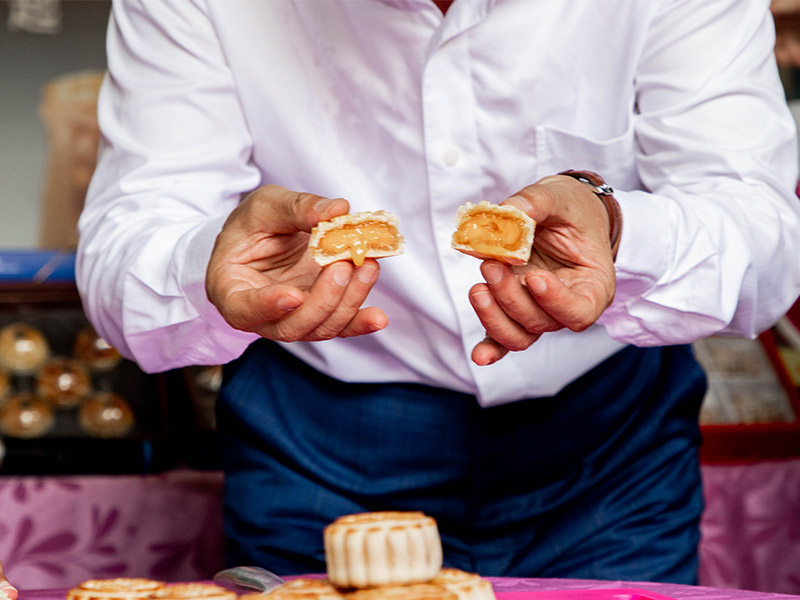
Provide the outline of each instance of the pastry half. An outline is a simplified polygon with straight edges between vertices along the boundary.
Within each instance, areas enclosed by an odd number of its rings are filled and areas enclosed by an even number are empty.
[[[452,237],[451,244],[454,249],[471,256],[482,259],[494,259],[513,265],[520,265],[528,262],[534,241],[535,221],[520,209],[511,205],[499,205],[482,201],[477,204],[466,203],[459,208],[456,216],[456,229]]]
[[[393,214],[386,211],[368,211],[342,215],[320,223],[312,229],[309,245],[311,255],[317,264],[324,266],[340,260],[350,260],[357,266],[361,265],[366,258],[380,258],[398,255],[404,252],[405,241],[399,230],[399,219]]]
[[[420,512],[390,512],[356,513],[341,517],[326,527],[324,531],[324,541],[328,578],[334,586],[360,588],[428,582],[439,573],[442,565],[442,547],[437,525],[435,519]]]
[[[491,583],[487,580],[474,573],[470,573],[457,569],[449,568],[444,568],[430,583],[440,585],[444,587],[457,595],[458,600],[495,600],[496,598]]]
[[[151,597],[155,592],[166,587],[164,582],[143,578],[132,578],[122,577],[109,579],[93,579],[87,580],[70,589],[66,595],[66,600],[144,600]]]
[[[457,595],[443,586],[426,583],[419,583],[417,584],[384,586],[357,590],[352,592],[347,595],[348,600],[458,600]]]
[[[154,592],[150,597],[151,599],[166,600],[237,600],[238,595],[232,591],[215,584],[214,583],[179,583],[168,585]]]
[[[344,594],[331,584],[329,580],[325,579],[305,578],[301,577],[299,578],[290,580],[282,584],[270,591],[267,595],[269,600],[345,600]]]

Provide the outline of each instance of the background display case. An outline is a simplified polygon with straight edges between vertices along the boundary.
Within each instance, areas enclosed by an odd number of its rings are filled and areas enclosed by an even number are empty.
[[[210,429],[198,420],[182,372],[146,374],[134,363],[125,359],[96,334],[84,314],[74,281],[74,255],[70,253],[29,251],[0,251],[0,438],[6,450],[0,468],[1,474],[130,473],[154,473],[186,463],[199,467],[216,465],[213,440],[204,435]],[[202,449],[202,457],[192,456],[192,448]]]
[[[786,459],[800,456],[800,334],[800,301],[776,325],[762,334],[756,340],[716,337],[705,339],[694,344],[696,355],[707,373],[709,386],[700,417],[703,439],[701,458],[707,463]]]

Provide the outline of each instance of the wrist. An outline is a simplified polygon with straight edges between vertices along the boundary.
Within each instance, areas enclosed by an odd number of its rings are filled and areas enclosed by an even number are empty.
[[[610,185],[607,184],[601,176],[596,173],[589,171],[567,170],[559,173],[559,175],[569,176],[591,187],[592,192],[600,199],[606,210],[609,221],[609,240],[612,252],[612,256],[616,258],[621,236],[622,224],[622,212],[618,202],[614,196],[614,192]]]

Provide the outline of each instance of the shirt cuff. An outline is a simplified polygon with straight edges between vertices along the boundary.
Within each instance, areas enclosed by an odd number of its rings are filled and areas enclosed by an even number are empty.
[[[214,329],[218,333],[213,337],[219,341],[227,339],[233,348],[227,348],[229,353],[235,347],[242,351],[250,342],[259,338],[258,334],[238,330],[230,326],[207,297],[205,281],[207,268],[216,239],[227,219],[227,215],[221,215],[205,223],[199,228],[186,236],[184,242],[186,246],[182,255],[187,257],[181,273],[180,285],[187,299],[197,312],[200,319]]]
[[[662,197],[639,191],[624,192],[615,190],[615,195],[622,212],[622,230],[619,248],[615,262],[616,276],[616,292],[613,302],[597,321],[605,326],[612,338],[630,341],[639,329],[638,324],[630,319],[628,307],[654,287],[668,269],[669,259],[674,250],[669,203]]]

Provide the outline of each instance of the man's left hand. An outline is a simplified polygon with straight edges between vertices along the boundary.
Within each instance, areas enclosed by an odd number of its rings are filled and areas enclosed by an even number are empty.
[[[565,328],[575,331],[583,331],[594,323],[614,299],[616,283],[613,254],[609,239],[609,217],[604,205],[587,185],[567,176],[549,176],[525,188],[504,202],[522,209],[537,222],[531,258],[526,265],[512,267],[494,260],[485,260],[480,269],[487,283],[476,284],[470,291],[470,300],[487,333],[487,337],[473,348],[472,359],[477,365],[490,365],[510,352],[524,350],[538,340],[541,334]]]

